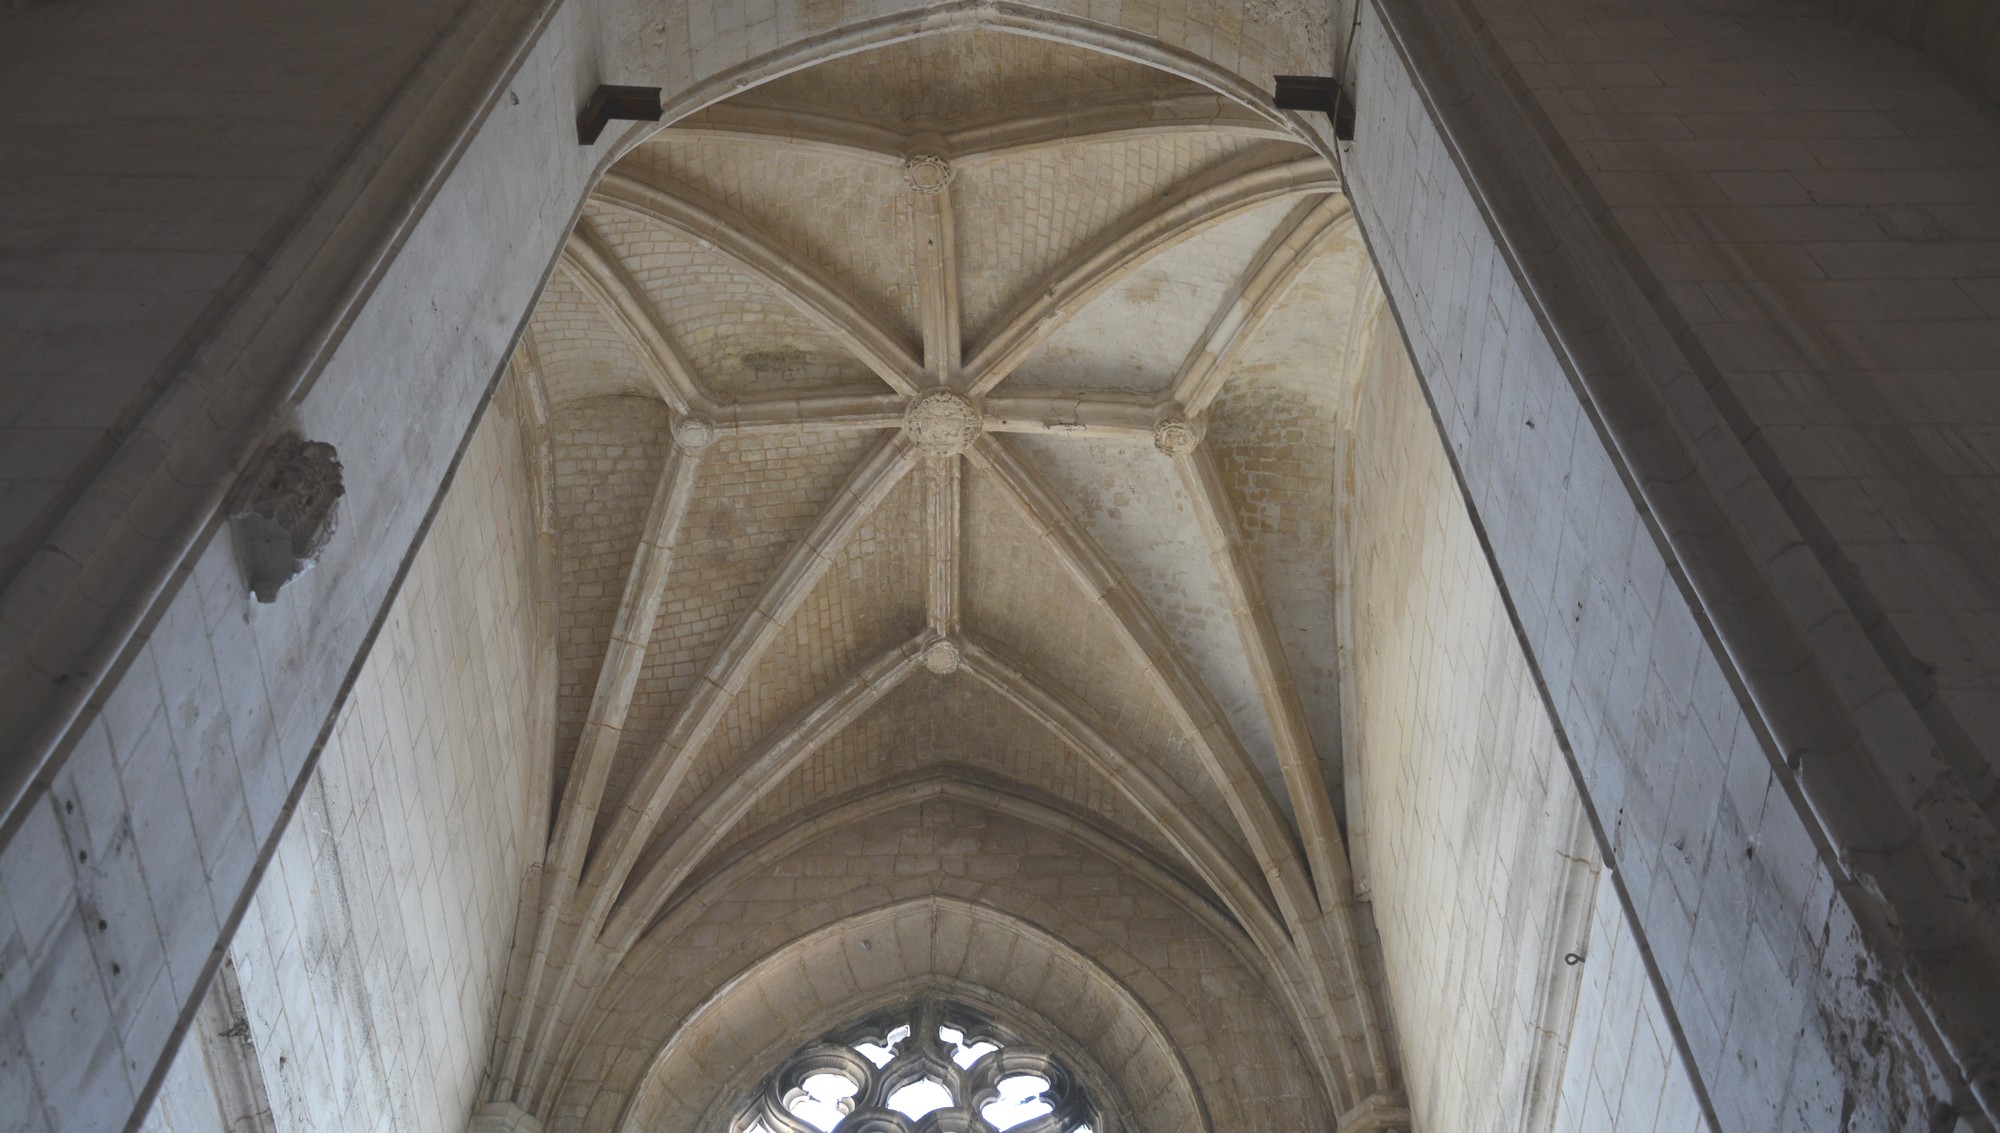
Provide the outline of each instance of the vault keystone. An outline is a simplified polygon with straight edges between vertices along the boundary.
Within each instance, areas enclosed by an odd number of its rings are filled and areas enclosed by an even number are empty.
[[[924,646],[920,659],[927,670],[937,675],[948,675],[958,670],[962,662],[962,653],[958,646],[948,639],[941,637],[932,640]]]
[[[936,388],[924,392],[910,401],[905,412],[904,429],[912,441],[925,453],[938,456],[958,455],[979,436],[984,427],[981,411],[970,399],[950,389]]]
[[[692,454],[701,452],[711,445],[716,438],[717,430],[713,421],[703,415],[690,413],[682,416],[672,426],[674,441],[682,450]]]
[[[936,154],[920,153],[906,159],[903,166],[903,172],[906,183],[911,190],[919,195],[930,196],[940,194],[949,186],[955,175],[955,171],[946,159]]]
[[[1159,420],[1154,427],[1153,436],[1156,449],[1170,457],[1180,457],[1193,452],[1200,442],[1200,435],[1195,425],[1184,416],[1176,413]]]

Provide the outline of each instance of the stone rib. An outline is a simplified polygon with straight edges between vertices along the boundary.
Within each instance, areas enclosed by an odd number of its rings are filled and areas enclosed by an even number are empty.
[[[1066,107],[1040,112],[1028,107],[1026,112],[959,128],[946,137],[955,160],[967,166],[1005,156],[1066,144],[1107,142],[1139,136],[1155,136],[1185,133],[1223,134],[1294,143],[1298,137],[1269,118],[1254,113],[1232,99],[1210,92],[1191,92],[1163,97],[1141,90],[1121,99],[1111,99],[1078,108]]]
[[[1069,437],[1121,438],[1150,437],[1162,411],[1171,407],[1156,395],[1115,390],[1035,390],[1019,389],[1006,396],[990,396],[981,400],[988,432],[1017,432]]]
[[[700,463],[699,455],[674,445],[663,468],[628,573],[581,736],[565,784],[550,845],[543,864],[544,892],[535,948],[524,999],[532,1004],[546,970],[558,913],[579,879],[590,834],[595,827],[604,784],[614,761],[674,557],[674,547],[691,501]],[[523,1034],[516,1034],[501,1075],[510,1079],[516,1071]],[[527,1026],[528,1012],[521,1013],[518,1025]]]
[[[929,457],[926,462],[927,496],[925,510],[927,545],[930,559],[927,586],[928,621],[931,632],[950,637],[957,632],[960,615],[960,564],[963,556],[962,463],[957,456]]]
[[[820,151],[828,154],[892,168],[902,163],[905,138],[900,133],[854,119],[820,113],[810,109],[771,103],[740,103],[733,100],[713,105],[699,113],[673,123],[674,134],[695,134],[753,142],[775,142]]]
[[[1346,855],[1296,687],[1220,476],[1207,447],[1199,446],[1173,460],[1207,544],[1277,748],[1277,753],[1322,899],[1350,900],[1351,882]]]
[[[916,261],[921,314],[924,368],[932,385],[955,385],[962,358],[961,323],[956,237],[951,192],[948,183],[933,191],[916,193],[917,235]]]
[[[760,743],[755,755],[744,765],[716,779],[692,808],[692,815],[664,854],[632,882],[601,934],[607,948],[620,955],[629,948],[685,880],[771,789],[822,745],[852,723],[915,671],[923,640],[919,637],[895,646],[860,667],[780,725]]]
[[[923,364],[900,334],[849,289],[820,270],[796,250],[787,247],[750,220],[716,202],[704,200],[685,188],[660,185],[615,171],[606,176],[592,197],[593,201],[694,236],[765,282],[780,296],[836,338],[853,355],[900,394],[911,394],[922,384]]]
[[[566,243],[559,262],[579,287],[594,300],[645,365],[656,389],[677,415],[707,414],[712,402],[699,383],[691,366],[655,310],[625,273],[614,254],[590,231],[587,223],[580,223]]]
[[[717,429],[744,434],[788,433],[802,431],[865,431],[902,427],[906,400],[902,394],[841,394],[835,393],[749,399],[716,405],[713,415]]]
[[[1216,395],[1232,361],[1289,292],[1291,286],[1333,238],[1353,224],[1352,211],[1344,197],[1325,197],[1295,206],[1250,265],[1230,297],[1211,320],[1200,342],[1191,350],[1174,381],[1172,398],[1181,404],[1190,417],[1203,413]]]
[[[1190,237],[1245,210],[1274,199],[1338,192],[1338,183],[1328,164],[1317,156],[1298,156],[1296,148],[1286,147],[1275,159],[1269,147],[1260,147],[1188,183],[1172,195],[1134,211],[1123,222],[1084,245],[1024,297],[977,348],[965,365],[965,380],[974,394],[983,394],[1001,381],[1074,313],[1146,261]]]
[[[1215,462],[1207,446],[1199,446],[1173,460],[1214,560],[1274,742],[1286,786],[1294,805],[1320,901],[1342,956],[1359,957],[1359,934],[1353,916],[1354,893],[1350,865],[1289,664]],[[1354,991],[1369,1025],[1364,1029],[1377,1082],[1390,1073],[1390,1056],[1384,1046],[1385,1018],[1374,996],[1355,970]]]
[[[1021,390],[1018,394],[981,398],[984,427],[991,432],[1019,432],[1072,437],[1148,437],[1169,403],[1155,396],[1118,391]],[[807,431],[859,431],[901,428],[907,400],[898,394],[831,394],[749,399],[716,404],[709,409],[717,429],[742,433],[765,433]]]

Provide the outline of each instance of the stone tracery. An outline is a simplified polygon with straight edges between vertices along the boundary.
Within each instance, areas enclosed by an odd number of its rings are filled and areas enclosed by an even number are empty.
[[[883,1011],[827,1035],[792,1054],[762,1082],[731,1123],[728,1133],[944,1133],[1113,1133],[1073,1074],[1053,1054],[1029,1043],[1011,1029],[955,1002],[927,999]]]

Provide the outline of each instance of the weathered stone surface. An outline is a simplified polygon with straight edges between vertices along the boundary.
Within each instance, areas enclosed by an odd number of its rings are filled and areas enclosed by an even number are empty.
[[[1180,457],[1192,453],[1199,443],[1200,437],[1196,426],[1185,417],[1176,413],[1165,417],[1155,424],[1153,431],[1154,445],[1160,452],[1170,457]]]
[[[962,663],[962,653],[954,643],[947,639],[940,638],[930,642],[924,647],[922,655],[923,664],[931,673],[941,676],[948,675],[957,671]]]
[[[980,409],[968,397],[951,390],[935,389],[927,391],[912,399],[906,411],[903,428],[913,442],[929,456],[957,456],[984,431]]]
[[[1330,6],[1177,0],[1032,5],[501,0],[282,28],[225,0],[196,0],[163,26],[148,9],[29,5],[7,14],[0,150],[25,156],[0,197],[15,225],[0,320],[14,369],[0,436],[0,725],[9,809],[0,859],[0,1123],[49,1132],[124,1127],[159,1082],[158,1129],[266,1116],[277,1129],[492,1126],[706,1128],[797,1043],[892,996],[1004,997],[1113,1078],[1133,1129],[1485,1127],[1499,1119],[1572,1130],[1980,1129],[1995,1116],[1991,934],[1945,895],[1992,890],[1996,664],[1991,537],[1993,115],[1913,55],[1842,23],[1762,3],[1673,16],[1613,1],[1371,6],[1358,24]],[[270,604],[243,602],[223,498],[260,439],[289,424],[339,446],[349,478],[345,537]],[[265,1104],[221,1099],[214,1060],[169,1057],[216,959],[235,964]],[[580,59],[697,114],[584,149],[569,131]],[[1267,114],[1270,75],[1321,72],[1349,65],[1361,123],[1337,177],[1315,121]],[[1600,820],[1596,886],[1571,885],[1579,853],[1571,803]],[[52,120],[142,102],[145,137]],[[1430,403],[1383,390],[1403,342]],[[506,369],[500,409],[461,452],[491,379]],[[1364,317],[1377,269],[1399,319]]]
[[[289,432],[273,441],[260,455],[235,492],[230,511],[240,555],[253,592],[261,603],[275,602],[278,590],[315,563],[336,529],[338,503],[344,492],[341,466],[333,445],[309,441]]]
[[[925,196],[933,196],[945,192],[951,184],[956,172],[946,158],[933,154],[919,154],[904,160],[903,173],[906,184],[912,192]]]

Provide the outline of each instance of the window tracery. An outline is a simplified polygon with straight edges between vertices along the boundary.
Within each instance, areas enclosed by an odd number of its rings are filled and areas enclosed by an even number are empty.
[[[958,1003],[925,1001],[885,1011],[831,1033],[797,1051],[766,1078],[731,1121],[727,1133],[1108,1133],[1075,1076],[1045,1050],[1025,1042],[1019,1034]]]

